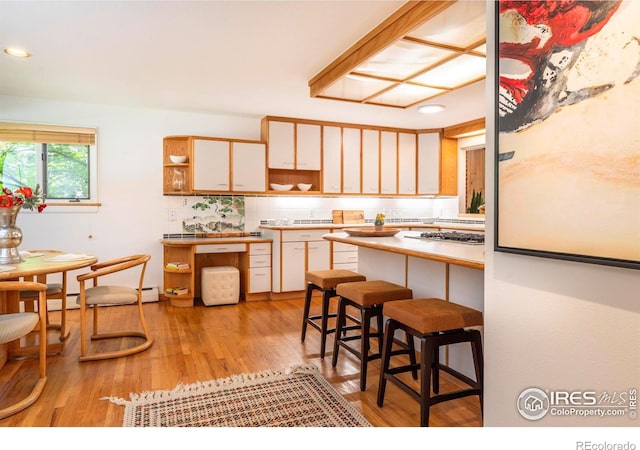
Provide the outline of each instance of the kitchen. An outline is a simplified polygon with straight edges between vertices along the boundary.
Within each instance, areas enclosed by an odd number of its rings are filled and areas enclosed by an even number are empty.
[[[600,390],[623,389],[638,382],[638,293],[639,283],[637,271],[505,254],[493,252],[492,183],[487,183],[487,201],[484,290],[486,370],[484,426],[536,427],[542,424],[524,421],[514,407],[519,391],[532,385],[582,387]],[[92,253],[106,259],[132,249],[150,254],[156,263],[148,278],[149,285],[162,286],[162,249],[158,239],[179,221],[170,221],[168,211],[173,208],[162,196],[162,138],[174,135],[214,136],[260,140],[260,117],[273,115],[407,128],[410,120],[404,110],[394,122],[380,123],[379,114],[366,107],[346,104],[335,114],[322,118],[322,104],[314,103],[308,115],[291,114],[283,107],[265,109],[260,98],[286,98],[274,83],[273,91],[251,91],[240,105],[239,96],[219,91],[221,103],[217,112],[205,112],[194,96],[191,110],[171,110],[158,103],[147,106],[111,104],[110,97],[118,94],[118,88],[95,88],[101,95],[93,98],[67,92],[60,98],[49,97],[45,88],[25,91],[3,79],[0,101],[1,120],[41,123],[94,125],[99,127],[100,163],[100,198],[102,205],[98,211],[49,213],[45,216],[23,214],[19,221],[30,249],[52,245]],[[460,210],[457,199],[381,199],[350,197],[329,199],[325,205],[315,198],[277,196],[269,196],[265,206],[249,199],[246,218],[256,226],[259,219],[331,219],[331,210],[365,209],[369,220],[374,212],[386,211],[405,217],[456,217]],[[311,59],[307,54],[287,69],[303,83],[286,89],[307,93],[306,81],[345,47],[359,38],[398,7],[401,2],[372,2],[358,9],[307,26],[345,29],[351,27],[350,35],[340,44],[330,32],[326,50],[320,48]],[[484,103],[484,86],[480,104],[465,104],[468,116],[456,122],[432,125],[437,128],[486,116],[488,130],[493,129],[492,105]],[[136,27],[148,34],[156,33],[160,24],[144,25],[142,5],[134,4],[129,18],[118,16],[123,30]],[[304,36],[305,32],[283,19],[292,15],[285,6],[270,5],[274,8],[268,15],[274,27]],[[545,422],[549,426],[600,426],[604,421],[555,417]],[[121,68],[136,90],[143,83],[154,84],[153,78],[137,79],[136,72]],[[166,32],[188,36],[187,30],[179,29],[166,17]],[[157,86],[158,98],[170,99],[175,95],[170,88]],[[258,19],[240,14],[236,19],[260,29]],[[255,64],[267,64],[271,54],[253,54]],[[287,34],[271,39],[270,46],[286,45]],[[30,20],[55,16],[55,11],[44,9]],[[494,178],[493,162],[486,160],[487,181]],[[246,89],[256,82],[248,76],[260,73],[244,71]],[[181,71],[179,67],[155,66],[157,72]],[[125,48],[126,44],[114,33],[114,47]],[[490,132],[486,139],[487,148],[493,148],[494,138]],[[230,44],[239,40],[237,35],[223,40]],[[3,59],[3,78],[10,73]],[[220,78],[219,84],[232,84],[229,78]],[[231,54],[224,54],[224,61],[235,61]],[[221,23],[217,30],[232,32]],[[413,129],[432,128],[417,124]],[[319,15],[313,8],[306,14]],[[204,75],[191,72],[195,79]],[[486,39],[492,39],[491,26]],[[53,81],[42,79],[40,85]]]

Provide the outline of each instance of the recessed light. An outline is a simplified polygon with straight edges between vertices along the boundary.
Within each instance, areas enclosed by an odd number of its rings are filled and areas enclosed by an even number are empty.
[[[418,107],[418,111],[421,113],[428,114],[436,113],[444,110],[446,108],[442,105],[438,104],[430,104],[428,105],[422,105]]]
[[[23,49],[12,47],[11,47],[3,49],[5,53],[11,56],[22,58],[27,58],[31,56],[31,54],[25,50]]]

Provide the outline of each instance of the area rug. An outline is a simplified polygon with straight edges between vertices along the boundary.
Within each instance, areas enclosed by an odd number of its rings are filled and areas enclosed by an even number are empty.
[[[125,407],[123,426],[128,427],[371,427],[366,419],[329,384],[314,365],[300,365],[282,370],[236,375],[226,378],[186,385],[179,385],[171,391],[151,391],[130,395],[130,400],[112,397],[104,398]]]

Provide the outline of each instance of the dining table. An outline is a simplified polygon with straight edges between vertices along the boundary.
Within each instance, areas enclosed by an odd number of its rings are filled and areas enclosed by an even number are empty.
[[[22,261],[18,262],[0,265],[0,281],[35,281],[46,284],[48,275],[61,274],[63,280],[61,297],[66,299],[67,291],[66,275],[70,271],[80,269],[93,265],[99,260],[96,256],[82,253],[70,253],[58,250],[31,250],[20,253]],[[0,368],[4,366],[7,360],[17,356],[36,355],[38,351],[38,345],[22,346],[19,340],[0,345]],[[0,314],[20,312],[20,295],[18,291],[12,292],[0,292]],[[63,348],[65,335],[65,323],[66,311],[62,307],[60,328],[61,334],[60,342],[47,342],[47,353],[61,353]]]

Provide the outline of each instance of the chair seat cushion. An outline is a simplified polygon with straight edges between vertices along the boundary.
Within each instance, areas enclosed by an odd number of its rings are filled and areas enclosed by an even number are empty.
[[[480,311],[442,299],[430,298],[424,299],[401,300],[394,302],[385,303],[383,309],[384,315],[423,334],[483,325],[483,317]]]
[[[29,312],[24,313],[0,314],[0,344],[4,344],[26,335],[33,330],[37,323],[38,323],[39,317],[37,313]]]
[[[332,270],[322,270],[306,272],[305,278],[308,283],[312,283],[322,289],[334,289],[337,285],[341,283],[361,281],[365,281],[366,277],[353,271],[338,269]]]
[[[51,284],[47,284],[47,288],[46,295],[49,296],[62,293],[62,284],[53,283]],[[31,298],[38,298],[38,291],[20,291],[20,299]]]
[[[137,290],[129,287],[121,286],[108,286],[97,286],[86,289],[85,293],[87,305],[124,304],[128,304],[135,303],[138,299],[138,294]],[[76,302],[80,305],[80,296],[78,296]]]
[[[363,281],[339,284],[336,289],[336,294],[363,306],[368,306],[381,304],[388,301],[406,299],[411,299],[413,295],[411,289],[392,283],[382,280],[373,280],[369,281]]]

